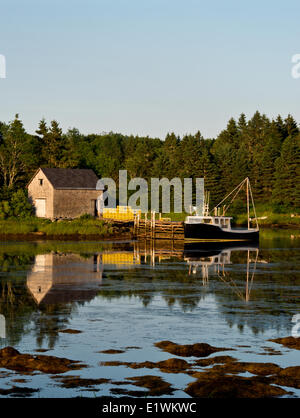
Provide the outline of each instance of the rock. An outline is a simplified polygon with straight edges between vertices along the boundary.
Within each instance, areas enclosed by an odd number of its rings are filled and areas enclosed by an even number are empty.
[[[100,362],[100,365],[103,366],[123,366],[128,367],[133,369],[146,368],[152,368],[150,369],[157,367],[155,363],[148,361],[138,363],[134,362],[130,362],[112,361],[108,361],[106,362]]]
[[[186,393],[193,397],[206,398],[266,398],[283,396],[288,393],[283,389],[258,380],[255,378],[250,378],[235,376],[209,376],[206,372],[204,376],[195,382],[189,384],[185,390]]]
[[[109,383],[110,381],[109,379],[101,378],[96,379],[88,378],[81,378],[78,376],[68,376],[66,377],[60,377],[58,378],[61,383],[62,383],[61,386],[65,388],[89,387],[102,384]]]
[[[17,350],[12,347],[8,346],[0,350],[0,358],[4,358],[16,356],[20,354],[18,350]]]
[[[62,329],[64,330],[59,330],[60,334],[61,333],[77,334],[82,333],[82,331],[73,329]]]
[[[104,362],[100,362],[99,365],[102,366],[112,366],[110,367],[122,366],[131,367],[128,365],[133,364],[129,362],[113,361],[106,361]]]
[[[137,397],[145,397],[150,396],[154,397],[159,396],[172,394],[174,390],[171,386],[171,384],[165,381],[161,377],[150,375],[146,375],[144,376],[139,376],[126,378],[126,380],[122,382],[114,382],[114,384],[119,385],[133,385],[141,387],[148,389],[148,391],[135,391],[119,388],[114,388],[110,389],[111,393],[115,394],[119,394]]]
[[[110,391],[113,395],[121,395],[134,397],[136,398],[141,397],[145,398],[148,394],[148,392],[146,391],[138,391],[130,390],[119,388],[111,388]],[[128,382],[125,383],[128,384]]]
[[[228,363],[223,364],[219,364],[214,366],[205,372],[210,374],[214,373],[220,375],[231,374],[235,374],[248,372],[255,375],[261,376],[265,376],[272,375],[276,373],[280,372],[281,368],[277,365],[272,363],[258,363],[231,361],[226,362]],[[202,376],[202,372],[193,372],[195,373],[190,373],[193,377],[197,377],[197,378]]]
[[[124,366],[129,367],[132,369],[152,369],[156,368],[161,370],[162,372],[169,373],[181,373],[192,366],[186,361],[181,359],[175,358],[171,358],[167,360],[159,361],[155,363],[151,361],[144,361],[139,363],[123,361],[107,361],[99,363],[102,366]]]
[[[190,367],[189,363],[182,359],[175,358],[171,358],[171,359],[166,360],[156,363],[157,368],[158,367],[163,371],[172,372],[185,370]]]
[[[123,350],[112,349],[108,349],[108,350],[99,351],[99,353],[110,354],[121,354],[126,352]]]
[[[272,375],[278,373],[282,370],[281,367],[273,363],[258,363],[252,362],[254,363],[249,363],[245,362],[247,363],[239,363],[243,366],[244,366],[246,371],[253,374],[257,375],[264,376]]]
[[[300,350],[300,337],[283,337],[285,338],[270,339],[269,341],[277,343],[282,345],[288,348]]]
[[[209,366],[209,365],[232,362],[236,362],[238,360],[230,356],[217,356],[215,357],[198,360],[197,359],[194,363],[194,365],[205,367]]]
[[[284,377],[290,377],[294,379],[299,379],[300,381],[300,366],[295,366],[293,367],[288,367],[281,370],[278,374],[279,376]]]
[[[278,350],[273,349],[275,348],[270,347],[262,346],[264,347],[260,347],[265,351],[263,353],[259,353],[257,354],[264,355],[282,355],[282,352]]]
[[[189,363],[184,360],[175,358],[170,359],[158,362],[157,363],[148,361],[138,363],[132,362],[123,362],[115,361],[105,362],[101,362],[100,365],[107,366],[125,366],[134,369],[147,368],[151,369],[155,368],[159,368],[162,372],[173,373],[179,373],[191,367]]]
[[[31,395],[32,393],[39,392],[39,389],[35,389],[26,387],[19,387],[13,386],[12,388],[4,389],[0,389],[0,394],[5,396],[8,395],[16,396],[21,397],[27,397]]]
[[[54,356],[22,354],[18,352],[18,351],[11,347],[4,347],[0,352],[0,367],[20,372],[26,373],[30,372],[39,371],[45,373],[63,373],[72,370],[80,369],[87,366],[81,364],[77,361],[70,360],[65,358],[59,358]]]
[[[143,376],[130,377],[125,380],[130,380],[130,384],[141,387],[147,388],[148,390],[147,395],[155,397],[155,396],[159,396],[172,394],[174,390],[171,385],[171,384],[163,380],[160,376],[147,375]]]
[[[12,382],[19,383],[25,383],[28,381],[25,379],[20,379],[16,378],[18,379],[12,379]]]
[[[292,367],[288,367],[284,369],[283,369],[275,376],[271,376],[272,382],[281,386],[293,387],[294,388],[300,389],[300,366],[296,366]]]
[[[165,351],[175,355],[186,357],[192,357],[190,356],[199,357],[206,357],[215,352],[231,350],[232,349],[214,347],[210,345],[205,343],[201,343],[182,345],[174,343],[170,341],[162,341],[154,344],[155,346]]]
[[[132,349],[141,349],[141,347],[137,346],[128,346],[124,348],[127,350]]]

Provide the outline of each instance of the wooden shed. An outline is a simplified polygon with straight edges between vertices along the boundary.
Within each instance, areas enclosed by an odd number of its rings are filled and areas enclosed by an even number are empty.
[[[28,184],[28,196],[34,207],[36,216],[39,217],[53,219],[72,219],[80,216],[84,214],[89,214],[93,216],[97,216],[97,200],[102,198],[104,187],[92,169],[49,168],[39,168]]]

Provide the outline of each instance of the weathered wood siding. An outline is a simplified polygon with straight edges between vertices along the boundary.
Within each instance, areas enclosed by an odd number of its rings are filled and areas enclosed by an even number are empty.
[[[77,190],[59,189],[54,191],[53,208],[53,212],[54,218],[75,218],[84,214],[89,214],[94,216],[94,201],[104,192],[97,190]]]
[[[39,170],[34,177],[28,186],[28,196],[31,203],[35,206],[36,199],[46,199],[46,218],[53,219],[53,188],[51,184],[43,172]],[[43,180],[43,184],[40,186],[40,180]]]

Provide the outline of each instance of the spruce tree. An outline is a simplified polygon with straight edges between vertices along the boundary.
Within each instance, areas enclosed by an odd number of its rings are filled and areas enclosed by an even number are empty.
[[[53,120],[50,124],[50,127],[48,127],[44,118],[40,121],[38,129],[35,132],[39,135],[40,141],[42,144],[42,155],[44,164],[50,167],[60,167],[60,161],[62,156],[63,146],[62,131],[57,121]]]
[[[299,133],[299,129],[297,123],[293,117],[289,114],[285,120],[285,128],[287,136],[295,136]]]
[[[13,188],[18,180],[26,177],[26,170],[28,167],[27,163],[28,151],[30,154],[30,149],[27,148],[29,137],[25,130],[22,122],[17,113],[14,120],[9,123],[3,134],[2,144],[0,146],[0,176],[2,177],[3,185],[9,189]]]
[[[299,212],[300,208],[300,133],[296,136],[290,136],[286,138],[283,144],[280,157],[276,160],[275,165],[276,170],[275,173],[275,182],[273,192],[273,202],[278,207],[283,209],[288,208]]]

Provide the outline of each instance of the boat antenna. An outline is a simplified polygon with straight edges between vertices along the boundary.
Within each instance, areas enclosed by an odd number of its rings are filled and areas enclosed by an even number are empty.
[[[208,216],[209,212],[209,203],[210,193],[209,191],[205,191],[205,196],[204,207],[203,214],[204,216]]]

